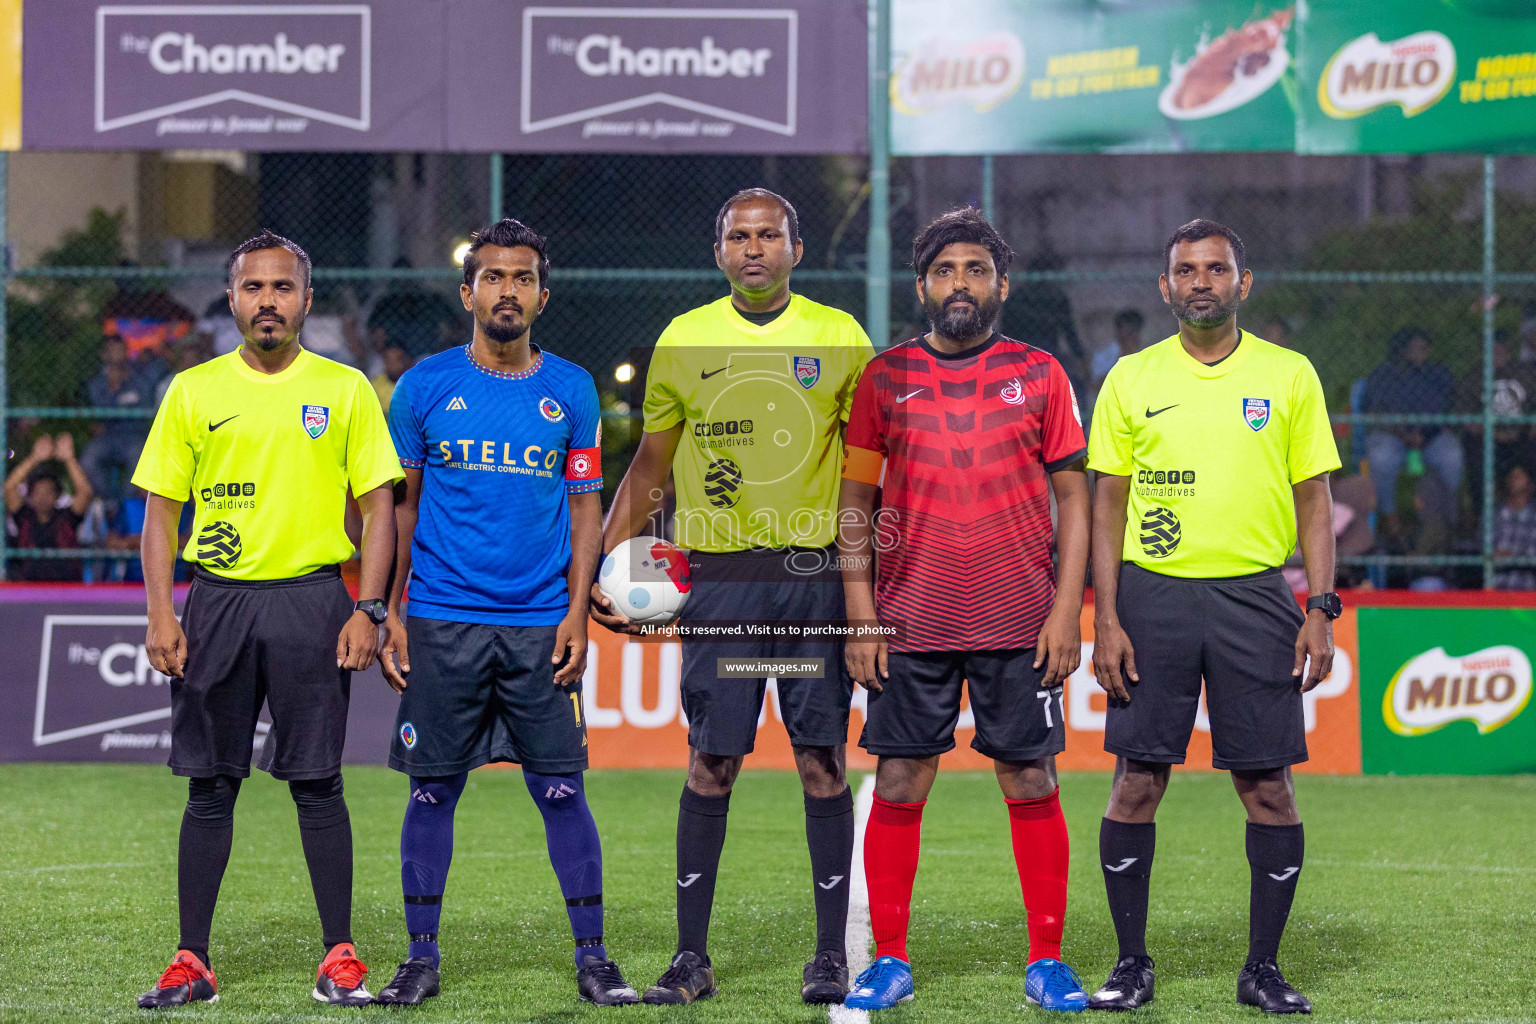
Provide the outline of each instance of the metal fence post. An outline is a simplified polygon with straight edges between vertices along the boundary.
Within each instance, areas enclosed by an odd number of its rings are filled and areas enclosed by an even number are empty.
[[[875,348],[884,349],[889,344],[891,249],[889,214],[889,100],[890,0],[868,0],[869,90],[868,110],[870,203],[867,247],[866,328]]]
[[[993,154],[984,154],[982,158],[981,203],[983,215],[995,225],[998,219],[995,206],[995,163]]]
[[[498,222],[504,217],[504,155],[498,152],[490,155],[489,166],[490,181],[489,186],[489,222],[493,224]]]
[[[10,458],[8,422],[7,335],[8,306],[7,302],[8,284],[11,271],[8,238],[7,212],[8,196],[8,153],[0,149],[0,452],[5,455],[0,472],[8,473]],[[6,578],[6,549],[8,542],[8,531],[0,528],[0,579]]]
[[[1481,457],[1483,462],[1481,551],[1483,562],[1483,585],[1485,589],[1493,589],[1495,576],[1494,555],[1495,491],[1495,449],[1493,344],[1495,335],[1496,269],[1496,162],[1493,156],[1484,156],[1483,167],[1484,202],[1483,207],[1483,361],[1483,439]]]

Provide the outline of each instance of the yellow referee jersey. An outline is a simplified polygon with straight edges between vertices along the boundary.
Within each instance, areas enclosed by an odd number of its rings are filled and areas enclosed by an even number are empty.
[[[1148,570],[1177,577],[1204,578],[1242,575],[1281,565],[1297,545],[1293,484],[1341,467],[1319,380],[1307,357],[1241,332],[1238,347],[1219,364],[1205,365],[1188,354],[1177,335],[1117,362],[1107,377],[1096,403],[1089,440],[1089,467],[1099,473],[1131,477],[1124,558]]]
[[[286,370],[270,376],[249,367],[238,350],[176,375],[157,414],[132,482],[145,490],[175,500],[197,501],[193,533],[182,557],[224,577],[240,580],[265,580],[295,577],[349,558],[354,550],[343,528],[346,491],[359,495],[404,478],[375,391],[359,371],[303,350]]]
[[[681,547],[719,553],[758,547],[825,546],[835,540],[841,460],[841,428],[849,416],[855,385],[874,351],[865,332],[850,314],[794,294],[786,310],[766,326],[744,319],[726,297],[675,318],[657,341],[647,380],[644,413],[644,430],[657,433],[683,422],[685,429],[672,466],[677,502],[674,537]]]

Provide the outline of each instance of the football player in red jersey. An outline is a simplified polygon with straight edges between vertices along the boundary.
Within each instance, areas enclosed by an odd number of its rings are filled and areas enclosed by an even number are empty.
[[[847,430],[840,517],[845,595],[850,620],[878,621],[894,635],[845,645],[849,672],[870,694],[862,746],[879,757],[875,795],[864,848],[877,960],[857,981],[845,1005],[879,1010],[913,996],[906,938],[922,811],[942,754],[952,749],[964,679],[977,725],[972,747],[992,758],[1006,802],[1028,924],[1027,999],[1049,1010],[1082,1010],[1088,999],[1076,974],[1060,958],[1070,847],[1057,793],[1054,756],[1064,748],[1063,682],[1080,662],[1080,615],[1088,555],[1090,503],[1084,463],[1086,445],[1075,397],[1062,366],[1050,354],[996,332],[1013,252],[980,213],[970,208],[949,212],[926,227],[913,243],[917,290],[931,324],[930,332],[887,350],[868,364],[856,390]],[[1053,535],[1049,499],[1055,494],[1059,526]]]

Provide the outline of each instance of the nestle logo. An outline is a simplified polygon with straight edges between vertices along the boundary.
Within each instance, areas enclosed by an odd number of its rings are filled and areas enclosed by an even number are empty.
[[[728,135],[736,124],[794,137],[796,131],[796,101],[798,12],[791,10],[724,10],[693,8],[632,8],[528,7],[523,14],[521,131],[528,134],[586,121],[583,135]],[[698,116],[690,121],[607,120],[616,115],[660,103]]]
[[[366,132],[370,127],[371,10],[364,4],[291,4],[287,5],[101,6],[96,10],[95,129],[100,133],[157,120],[159,135],[302,133],[310,120]],[[257,107],[271,113],[254,117],[243,107]]]

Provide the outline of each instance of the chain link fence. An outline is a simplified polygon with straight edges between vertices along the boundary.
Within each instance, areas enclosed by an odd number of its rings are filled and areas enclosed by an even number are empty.
[[[642,356],[672,317],[726,292],[710,251],[719,203],[739,188],[762,184],[796,203],[805,247],[794,289],[865,318],[870,164],[864,158],[381,154],[141,154],[138,214],[102,208],[11,269],[6,285],[5,417],[12,469],[65,434],[98,495],[75,531],[23,531],[13,516],[4,561],[10,578],[136,579],[135,539],[143,502],[127,483],[138,448],[169,375],[239,344],[223,291],[223,258],[235,243],[265,226],[302,243],[315,259],[315,305],[304,334],[307,346],[363,369],[382,394],[415,359],[467,341],[471,322],[458,300],[454,247],[497,212],[523,219],[550,238],[551,303],[535,330],[541,345],[591,370],[604,400],[607,483],[615,485],[638,438],[639,373],[627,387],[616,373]],[[890,162],[891,339],[899,341],[924,329],[906,263],[911,237],[931,217],[966,202],[986,209],[1018,252],[1001,329],[1061,357],[1088,407],[1114,358],[1175,331],[1156,285],[1163,243],[1172,228],[1199,215],[1227,222],[1246,239],[1256,284],[1240,318],[1248,330],[1306,353],[1319,368],[1346,465],[1334,487],[1347,525],[1339,539],[1345,578],[1354,585],[1439,587],[1536,586],[1536,513],[1520,502],[1536,463],[1536,248],[1536,157],[1300,157],[1281,153],[901,158]],[[68,502],[68,465],[50,458],[31,470],[61,477]]]

